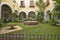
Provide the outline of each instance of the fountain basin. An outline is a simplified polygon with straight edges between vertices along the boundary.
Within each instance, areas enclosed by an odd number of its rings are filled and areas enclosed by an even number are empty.
[[[38,25],[40,23],[37,21],[24,21],[24,25]]]

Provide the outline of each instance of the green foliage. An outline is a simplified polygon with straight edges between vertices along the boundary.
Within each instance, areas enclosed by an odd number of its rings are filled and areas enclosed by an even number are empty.
[[[31,19],[27,18],[23,21],[31,21]]]
[[[52,18],[51,21],[51,25],[52,25],[56,26],[57,20],[54,18]]]
[[[54,17],[56,17],[60,16],[60,0],[53,0],[57,2],[56,3],[53,11],[54,15]],[[58,17],[56,21],[56,19],[52,19],[52,24],[55,25],[56,25],[58,19]]]
[[[18,17],[17,19],[18,16],[16,12],[14,12],[12,13],[13,19],[13,21],[16,22],[18,21]]]
[[[54,16],[60,16],[60,15],[59,11],[58,13],[54,13]]]
[[[51,25],[57,26],[56,25],[58,22],[58,18],[55,18],[59,16],[60,16],[60,13],[58,12],[57,12],[53,14],[53,16],[50,21]]]
[[[56,12],[60,12],[60,0],[56,0],[56,2],[55,7],[53,11]]]
[[[47,12],[49,16],[49,20],[51,20],[52,16],[52,12],[48,10]]]
[[[60,0],[52,0],[57,2],[60,3]]]
[[[43,20],[43,16],[44,18],[43,14],[45,13],[41,12],[38,12],[37,16],[36,20],[37,18],[37,21],[42,22]]]
[[[33,19],[28,18],[24,19],[24,21],[35,21],[37,19]]]
[[[11,14],[15,17],[17,17],[17,13],[15,12],[14,12]]]
[[[48,15],[52,15],[52,11],[51,13],[49,9],[48,11]]]
[[[15,17],[14,22],[18,22],[18,18],[16,18]]]
[[[45,2],[42,1],[44,0],[38,0],[36,3],[37,7],[38,5],[39,10],[37,11],[39,11],[37,15],[37,21],[42,22],[43,20],[45,8],[46,7]]]
[[[55,6],[54,10],[55,12],[59,12],[60,10],[60,3],[56,3]]]
[[[31,34],[33,35],[35,34],[36,35],[37,34],[37,35],[58,35],[60,33],[60,28],[55,26],[51,26],[50,24],[42,24],[41,22],[39,25],[36,26],[28,26],[28,25],[25,25],[23,23],[16,23],[16,25],[20,26],[21,28],[23,28],[23,30],[14,31],[15,32],[7,33],[7,34],[16,34],[19,33],[19,34],[25,34],[26,35],[27,34],[27,35],[30,35]],[[29,37],[28,37],[29,38]],[[28,40],[29,40],[29,39]],[[56,39],[57,40],[57,39]]]
[[[44,0],[38,0],[36,3],[37,7],[38,5],[39,10],[44,12],[45,10],[46,5],[45,4],[43,1]]]

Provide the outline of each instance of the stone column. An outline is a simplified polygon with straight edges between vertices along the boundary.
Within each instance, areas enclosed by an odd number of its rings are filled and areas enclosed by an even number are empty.
[[[0,6],[0,19],[1,17],[1,4]]]

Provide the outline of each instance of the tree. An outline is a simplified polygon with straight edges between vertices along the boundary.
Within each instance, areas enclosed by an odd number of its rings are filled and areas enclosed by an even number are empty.
[[[55,11],[59,11],[60,9],[60,0],[54,0],[52,1],[56,1],[55,8],[54,9]]]
[[[41,12],[38,12],[37,17],[37,21],[42,22],[43,20],[43,16]]]
[[[53,11],[55,15],[57,15],[57,16],[60,15],[60,0],[55,0],[56,2],[55,6]],[[56,13],[57,13],[57,14],[56,14]]]
[[[40,22],[42,18],[43,21],[44,16],[45,6],[46,8],[45,2],[42,1],[44,0],[38,0],[36,3],[37,7],[38,5],[39,10],[38,11],[37,18]],[[40,13],[40,14],[39,15],[39,13]]]
[[[60,2],[60,0],[54,0],[52,1]]]
[[[55,6],[53,10],[54,15],[52,21],[50,22],[54,25],[58,24],[59,23],[58,19],[60,18],[60,0],[54,0],[52,1],[56,1]]]
[[[46,8],[45,2],[42,1],[44,0],[38,0],[36,3],[37,7],[38,5],[39,11],[40,11],[44,12],[45,10],[45,6]]]

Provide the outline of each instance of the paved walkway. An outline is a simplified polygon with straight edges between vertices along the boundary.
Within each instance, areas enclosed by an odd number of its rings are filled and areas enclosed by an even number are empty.
[[[22,30],[22,28],[18,26],[13,26],[17,28],[15,29],[8,29],[11,27],[5,27],[0,30],[0,34],[3,34],[15,31],[20,30]]]

